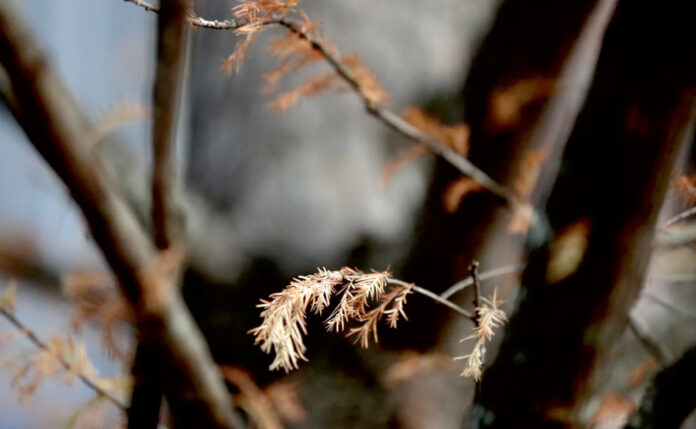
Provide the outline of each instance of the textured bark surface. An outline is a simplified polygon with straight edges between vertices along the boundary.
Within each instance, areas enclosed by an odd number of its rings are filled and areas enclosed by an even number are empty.
[[[474,427],[514,427],[519,421],[530,427],[561,427],[582,425],[579,415],[593,387],[593,377],[625,326],[629,311],[640,291],[651,248],[657,213],[668,185],[674,161],[687,134],[696,106],[696,60],[687,53],[696,40],[691,22],[696,13],[696,4],[690,1],[673,0],[658,3],[647,1],[624,1],[620,3],[606,35],[593,83],[564,155],[559,176],[546,209],[550,233],[531,254],[524,276],[517,312],[511,322],[497,359],[485,376],[480,400],[474,411]]]

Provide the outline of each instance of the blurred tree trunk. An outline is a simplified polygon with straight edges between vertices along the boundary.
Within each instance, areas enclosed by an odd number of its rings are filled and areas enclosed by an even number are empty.
[[[693,20],[696,15],[696,3],[690,0],[624,1],[620,3],[606,35],[592,86],[564,154],[560,173],[546,209],[550,227],[541,243],[531,254],[524,276],[517,312],[511,322],[497,359],[484,377],[480,399],[474,410],[474,427],[514,427],[519,421],[530,427],[554,427],[577,426],[593,388],[593,378],[625,327],[629,311],[639,294],[650,254],[656,220],[677,154],[688,136],[696,105],[696,60],[690,52],[696,42]]]
[[[593,53],[599,49],[591,43],[580,43],[587,25],[600,21],[594,39],[601,38],[602,20],[593,19],[595,10],[613,5],[614,1],[585,0],[574,2],[551,2],[544,0],[508,0],[503,2],[493,26],[482,43],[474,60],[463,91],[464,103],[464,122],[470,126],[470,160],[499,182],[510,186],[514,179],[517,164],[530,147],[555,146],[558,139],[564,141],[567,136],[543,131],[564,122],[569,129],[578,109],[577,93],[584,93],[579,69],[591,69],[594,63]],[[497,203],[487,194],[475,193],[465,198],[455,214],[447,213],[443,207],[443,194],[448,185],[461,176],[453,169],[438,160],[437,172],[431,186],[418,233],[419,237],[404,277],[433,290],[442,290],[468,275],[467,267],[473,258],[482,258],[486,241],[494,248],[492,232],[503,230],[505,245],[496,256],[495,265],[502,265],[518,257],[522,247],[522,240],[505,233],[505,225],[510,219],[508,210]],[[413,326],[419,326],[424,332],[436,332],[438,328],[432,314],[415,315]],[[571,92],[561,89],[561,76],[578,86]],[[428,341],[423,347],[433,346],[435,339],[431,336],[423,335]],[[453,122],[462,120],[445,113],[443,120]],[[550,137],[545,143],[537,141],[540,134]],[[548,109],[563,111],[560,118]],[[483,269],[491,267],[483,257]],[[583,61],[572,61],[579,56]]]

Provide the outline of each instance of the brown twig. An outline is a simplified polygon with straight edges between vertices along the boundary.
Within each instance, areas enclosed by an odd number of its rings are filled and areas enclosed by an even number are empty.
[[[26,325],[10,311],[0,307],[0,314],[19,331],[24,334],[31,343],[39,349],[49,354],[55,358],[66,371],[76,374],[82,383],[93,391],[98,395],[105,398],[119,408],[124,411],[128,408],[124,403],[102,387],[94,380],[80,371],[75,369],[63,356],[55,352],[43,341],[39,337],[30,327]]]
[[[203,338],[177,288],[160,277],[161,284],[153,284],[159,277],[146,275],[158,257],[152,242],[139,223],[135,215],[109,183],[86,141],[87,137],[93,135],[94,127],[78,106],[38,46],[21,17],[8,2],[0,2],[0,62],[7,72],[11,86],[11,110],[37,150],[63,181],[82,212],[94,239],[117,278],[124,294],[137,314],[139,328],[148,325],[157,335],[150,337],[162,363],[161,371],[166,371],[165,392],[178,424],[183,427],[192,425],[222,428],[239,428],[244,426],[240,417],[235,414],[227,391]]]
[[[286,28],[309,42],[314,50],[321,54],[338,75],[347,83],[362,100],[368,113],[393,130],[410,140],[425,146],[432,152],[441,157],[453,166],[463,174],[472,178],[504,204],[512,206],[522,204],[512,191],[494,180],[468,160],[449,147],[425,134],[385,107],[377,104],[365,96],[359,82],[350,68],[327,47],[325,43],[306,31],[301,21],[281,15],[276,15],[260,24],[266,26],[278,25]],[[188,22],[195,26],[207,28],[235,30],[247,23],[235,20],[217,21],[205,20],[191,13]],[[158,12],[158,8],[141,0],[124,0],[154,12]]]
[[[466,310],[454,303],[428,290],[411,283],[406,282],[398,279],[390,278],[387,281],[388,283],[402,286],[431,299],[438,303],[446,306],[465,317],[473,321],[475,319],[474,314]]]
[[[478,274],[479,281],[481,281],[496,277],[519,272],[523,270],[525,266],[524,264],[517,264],[513,265],[509,265],[497,268]],[[442,299],[447,299],[465,288],[474,284],[473,278],[470,276],[456,283],[439,295]]]
[[[659,232],[683,220],[696,214],[696,207],[693,207],[681,212],[665,221],[658,229]]]

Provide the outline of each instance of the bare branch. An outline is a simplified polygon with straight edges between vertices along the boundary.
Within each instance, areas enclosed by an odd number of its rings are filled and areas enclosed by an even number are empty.
[[[177,288],[163,279],[157,285],[156,276],[147,275],[158,258],[153,245],[133,213],[107,182],[97,161],[90,151],[86,139],[93,134],[93,126],[81,111],[37,45],[22,19],[7,2],[0,2],[0,62],[7,71],[12,91],[10,107],[35,147],[66,185],[83,214],[92,234],[117,278],[122,290],[136,312],[139,329],[157,333],[150,338],[162,363],[161,371],[168,371],[165,383],[165,392],[178,424],[185,427],[194,420],[199,426],[225,428],[243,427],[241,419],[234,414],[229,396],[199,330],[185,305]]]
[[[525,264],[517,264],[513,265],[509,265],[493,269],[482,273],[478,276],[480,281],[486,280],[492,278],[509,274],[520,272],[525,268]],[[473,284],[474,284],[473,277],[468,277],[456,283],[439,295],[441,298],[446,299]]]
[[[693,207],[681,212],[674,216],[669,219],[658,228],[658,231],[662,231],[670,226],[675,224],[696,214],[696,207]]]
[[[153,171],[152,194],[153,203],[152,214],[155,233],[155,243],[161,250],[169,247],[173,238],[174,204],[173,188],[175,184],[175,144],[177,115],[179,110],[182,79],[184,71],[186,36],[186,27],[185,20],[187,8],[183,0],[164,0],[161,7],[158,22],[157,67],[153,95],[154,114],[152,135],[153,141]]]
[[[26,325],[10,311],[4,308],[0,308],[0,314],[18,330],[24,334],[31,343],[39,349],[53,356],[60,364],[66,370],[77,375],[81,382],[90,389],[94,391],[98,395],[106,399],[120,409],[125,411],[128,407],[122,402],[106,390],[99,386],[98,382],[94,380],[77,369],[60,354],[54,352],[52,348],[42,341],[34,331],[30,327]]]
[[[306,31],[300,21],[281,15],[277,15],[260,24],[266,26],[278,25],[286,28],[309,42],[314,50],[321,54],[335,71],[354,91],[362,100],[368,113],[393,130],[410,140],[426,146],[430,151],[444,159],[463,174],[471,177],[503,203],[511,206],[522,204],[511,190],[498,183],[468,160],[449,147],[435,140],[410,124],[384,106],[376,104],[365,95],[358,80],[351,69],[326,46],[324,42],[318,39]],[[236,30],[247,23],[235,20],[221,21],[213,21],[205,20],[191,14],[189,18],[189,23],[195,26],[210,28]],[[124,0],[144,8],[149,11],[157,12],[158,8],[140,0]]]
[[[473,321],[475,316],[470,312],[462,308],[456,304],[428,290],[411,283],[392,278],[388,278],[387,283],[403,286],[415,292],[431,299],[438,303],[446,306],[465,317]]]

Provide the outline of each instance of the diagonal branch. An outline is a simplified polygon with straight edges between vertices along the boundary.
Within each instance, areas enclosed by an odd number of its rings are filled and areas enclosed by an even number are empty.
[[[120,409],[124,410],[128,407],[109,392],[99,385],[98,382],[78,369],[77,369],[61,355],[56,353],[42,340],[38,336],[30,327],[25,324],[12,312],[4,308],[0,308],[0,314],[19,331],[24,334],[31,343],[40,350],[49,354],[55,358],[65,370],[76,374],[78,378],[85,386],[94,391],[98,395],[106,399]]]
[[[425,146],[433,153],[441,157],[463,174],[475,180],[502,203],[513,206],[522,204],[512,191],[494,180],[478,167],[449,147],[434,139],[413,126],[396,114],[382,105],[376,104],[365,96],[360,84],[352,70],[328,48],[325,43],[305,30],[301,21],[281,15],[276,15],[259,24],[263,26],[282,26],[309,42],[314,50],[321,54],[338,75],[345,81],[362,100],[368,113],[388,127],[404,137],[410,140]],[[213,21],[203,19],[190,12],[188,22],[192,25],[205,28],[236,30],[247,23],[239,20]],[[153,12],[159,12],[159,8],[141,0],[124,0]]]
[[[147,325],[154,334],[150,339],[162,364],[160,370],[167,371],[164,390],[178,424],[185,427],[195,424],[206,427],[221,428],[244,427],[240,417],[234,414],[228,393],[201,334],[170,277],[150,275],[159,258],[152,243],[133,213],[108,182],[87,144],[87,137],[93,134],[93,126],[77,105],[37,45],[22,19],[7,2],[0,2],[0,62],[7,72],[12,91],[10,108],[36,149],[64,182],[83,214],[92,235],[118,280],[123,292],[135,311],[140,329]]]

